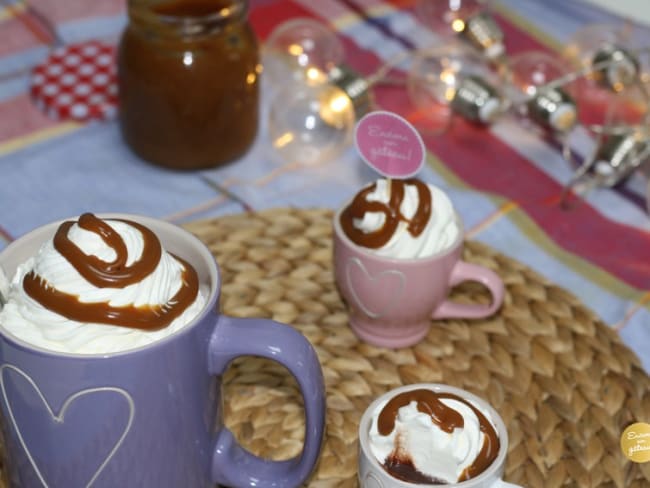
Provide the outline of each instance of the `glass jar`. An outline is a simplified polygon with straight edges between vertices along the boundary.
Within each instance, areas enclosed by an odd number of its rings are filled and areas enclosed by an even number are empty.
[[[247,18],[248,2],[244,0],[128,0],[129,23],[122,36],[118,52],[119,106],[121,132],[125,141],[139,156],[155,164],[176,169],[195,169],[219,166],[243,155],[252,143],[257,133],[259,92],[258,81],[261,69],[257,41]]]

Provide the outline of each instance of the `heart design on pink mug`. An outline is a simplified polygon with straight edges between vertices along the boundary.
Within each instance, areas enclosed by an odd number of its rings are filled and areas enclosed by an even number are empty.
[[[406,285],[406,278],[400,270],[384,270],[374,275],[370,274],[359,258],[351,257],[346,264],[346,277],[348,287],[356,303],[365,314],[372,318],[380,318],[392,310],[394,306],[400,302]]]
[[[22,432],[16,420],[15,413],[9,400],[5,384],[5,371],[12,371],[23,378],[33,389],[42,402],[51,421],[58,424],[64,424],[66,413],[71,405],[77,400],[88,395],[104,392],[108,392],[124,399],[128,405],[129,413],[127,422],[115,443],[99,466],[92,475],[85,486],[89,487],[93,484],[121,446],[129,432],[135,415],[135,404],[129,393],[121,388],[113,387],[98,387],[81,390],[66,398],[59,411],[55,413],[42,392],[33,379],[26,373],[16,366],[9,364],[3,364],[0,368],[0,387],[10,420],[21,444],[39,479],[45,488],[51,486],[44,477],[36,462],[35,457],[30,450]],[[102,419],[97,419],[97,423],[101,425]]]

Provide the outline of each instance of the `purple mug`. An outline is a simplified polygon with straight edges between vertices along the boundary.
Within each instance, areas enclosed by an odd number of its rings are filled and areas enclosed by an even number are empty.
[[[300,333],[288,326],[270,320],[232,318],[219,313],[220,278],[217,264],[208,249],[194,236],[174,225],[142,216],[108,215],[103,217],[131,219],[145,225],[156,233],[167,250],[182,257],[196,268],[201,283],[209,287],[209,297],[203,311],[189,324],[177,332],[152,344],[123,352],[100,355],[67,354],[36,348],[0,329],[0,382],[1,424],[6,456],[3,467],[12,485],[24,487],[209,487],[217,483],[229,486],[282,487],[298,486],[309,476],[317,461],[324,432],[325,410],[325,392],[322,371],[314,349]],[[305,438],[303,450],[297,458],[277,462],[257,457],[240,446],[223,422],[223,396],[220,377],[233,359],[243,355],[254,355],[272,359],[284,365],[296,378],[304,398]],[[18,265],[34,255],[45,240],[51,238],[60,223],[53,223],[35,230],[9,245],[0,255],[0,265],[11,277]]]
[[[412,346],[424,338],[431,327],[431,319],[462,318],[472,319],[490,316],[498,310],[502,303],[504,295],[504,285],[498,275],[485,267],[465,262],[461,258],[464,235],[459,217],[457,221],[460,230],[457,240],[447,249],[428,257],[409,259],[402,259],[380,256],[352,242],[344,233],[340,224],[341,208],[334,218],[334,269],[337,285],[350,310],[350,326],[358,337],[367,343],[381,347],[396,348]],[[492,294],[492,301],[490,305],[456,303],[448,299],[450,289],[464,281],[476,281],[484,285]]]

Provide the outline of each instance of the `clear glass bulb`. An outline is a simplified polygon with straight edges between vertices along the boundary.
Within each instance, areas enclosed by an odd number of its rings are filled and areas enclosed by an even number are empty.
[[[418,0],[415,7],[416,16],[435,33],[444,39],[455,37],[462,39],[490,60],[496,60],[502,57],[505,52],[503,41],[503,32],[495,21],[490,12],[490,1],[486,0]]]
[[[645,165],[650,158],[650,136],[649,129],[645,126],[633,127],[613,124],[610,128],[620,130],[598,137],[592,154],[586,162],[590,165],[584,175],[588,178],[593,179],[597,186],[615,186],[623,181],[636,170]]]
[[[354,106],[346,93],[336,86],[328,83],[301,83],[286,85],[275,94],[269,108],[269,132],[272,145],[278,158],[285,162],[307,165],[317,165],[337,158],[351,145],[355,121]]]
[[[634,125],[647,116],[650,85],[643,83],[648,76],[648,63],[647,54],[643,52],[643,39],[633,27],[626,25],[592,24],[576,31],[567,43],[563,55],[577,72],[583,75],[576,82],[576,100],[580,109],[580,119],[583,124],[597,130],[609,130],[612,111],[616,111],[615,119]]]
[[[446,112],[450,118],[455,113],[470,121],[482,124],[490,124],[504,111],[503,99],[496,87],[494,76],[482,61],[481,57],[456,42],[441,47],[422,51],[415,55],[407,78],[407,87],[410,98],[413,103],[425,117],[429,114],[439,115]]]
[[[310,18],[296,18],[284,22],[276,27],[271,33],[264,44],[263,55],[263,65],[265,75],[274,86],[280,86],[292,81],[309,81],[327,75],[332,68],[341,64],[344,57],[344,51],[342,43],[333,30],[322,23]]]
[[[511,57],[509,65],[509,74],[510,82],[515,91],[509,96],[521,114],[544,128],[561,132],[566,132],[575,126],[578,116],[577,106],[574,97],[573,82],[566,76],[570,74],[570,69],[558,59],[546,52],[540,51],[526,51]],[[561,83],[556,86],[551,83]]]
[[[595,24],[576,31],[567,44],[564,55],[583,76],[579,81],[578,98],[581,114],[581,121],[593,134],[594,147],[591,156],[587,157],[577,172],[578,180],[585,178],[594,186],[614,186],[623,181],[646,162],[650,153],[650,138],[648,132],[650,88],[646,83],[648,76],[648,61],[643,36],[630,24],[621,25]]]
[[[592,24],[576,31],[569,40],[563,54],[573,65],[577,69],[587,70],[584,79],[601,87],[605,87],[615,92],[620,92],[636,82],[642,75],[642,71],[648,71],[641,66],[639,54],[637,52],[639,40],[633,29],[627,26],[620,26],[605,24]]]

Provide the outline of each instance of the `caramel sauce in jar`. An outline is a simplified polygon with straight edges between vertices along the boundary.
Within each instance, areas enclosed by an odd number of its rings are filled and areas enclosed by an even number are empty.
[[[124,139],[134,152],[147,161],[174,169],[196,169],[220,166],[243,155],[254,141],[257,132],[258,118],[260,61],[257,39],[247,19],[247,0],[128,0],[129,22],[122,36],[118,51],[119,107],[121,131]]]

